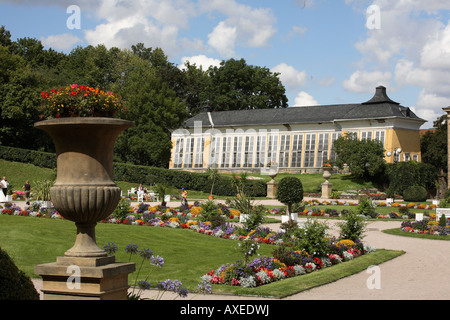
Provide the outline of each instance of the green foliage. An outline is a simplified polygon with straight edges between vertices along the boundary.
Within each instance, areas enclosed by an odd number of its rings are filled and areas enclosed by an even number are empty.
[[[444,227],[446,227],[447,223],[447,219],[445,214],[442,214],[439,220],[439,226]]]
[[[288,213],[292,212],[291,208],[292,204],[301,202],[303,199],[303,187],[301,182],[299,178],[293,177],[288,177],[290,176],[284,178],[278,183],[276,195],[277,200],[287,205],[288,209]]]
[[[437,119],[434,123],[434,128],[436,128],[435,132],[429,131],[420,136],[421,154],[422,162],[432,165],[435,169],[436,172],[443,173],[447,172],[448,160],[448,153],[447,120],[447,114],[444,114]]]
[[[244,264],[247,265],[251,257],[257,254],[257,252],[260,247],[260,246],[257,240],[249,238],[245,238],[244,240],[240,241],[238,241],[238,249],[244,256]]]
[[[220,208],[214,201],[210,200],[208,200],[203,204],[201,205],[202,209],[201,213],[198,217],[199,220],[203,222],[207,222],[207,221],[211,222],[212,228],[215,228],[221,225],[225,222],[225,220],[221,215],[221,211],[218,209]]]
[[[350,170],[355,177],[367,180],[371,180],[384,172],[385,167],[384,152],[384,148],[381,142],[376,140],[367,140],[369,139],[358,140],[356,134],[348,134],[337,139],[334,143],[334,149],[337,155],[337,159],[335,163],[341,170],[346,163]]]
[[[287,108],[287,98],[285,94],[285,90],[277,74],[272,73],[268,68],[248,65],[244,59],[236,60],[232,58],[226,61],[222,61],[220,67],[211,67],[208,71],[210,81],[205,89],[207,98],[210,105],[215,111],[234,110],[246,110],[250,107],[258,109],[274,108],[279,107]]]
[[[45,179],[40,181],[36,181],[33,190],[33,195],[37,197],[35,198],[38,200],[47,201],[51,201],[50,189],[53,185],[55,181],[53,180],[47,180]]]
[[[0,300],[39,300],[39,294],[36,290],[32,282],[28,276],[26,276],[24,272],[18,269],[14,262],[5,251],[0,248]]]
[[[358,206],[356,212],[358,215],[362,215],[369,216],[372,218],[375,218],[376,216],[375,208],[371,199],[367,197],[361,197],[359,200]]]
[[[405,162],[399,162],[395,164],[388,164],[386,167],[386,174],[390,180],[390,185],[391,193],[399,194],[404,196],[404,191],[412,185],[421,186],[429,190],[435,188],[435,182],[437,178],[437,174],[432,165],[425,163],[419,163],[415,161],[409,161]]]
[[[410,186],[404,191],[403,196],[404,200],[410,202],[423,202],[427,200],[427,192],[425,188],[421,186]]]
[[[315,219],[308,219],[303,225],[294,231],[293,235],[297,237],[299,240],[296,246],[299,250],[304,250],[311,255],[315,257],[324,257],[327,253],[329,241],[327,231],[329,227],[325,222],[321,222]]]
[[[130,201],[126,200],[127,199],[122,198],[119,202],[117,206],[113,212],[112,215],[113,218],[121,220],[125,220],[128,215],[130,215]]]
[[[343,215],[344,221],[337,224],[340,229],[340,233],[339,238],[342,239],[348,239],[354,241],[361,240],[364,236],[366,229],[367,223],[365,217],[352,210],[350,210]]]
[[[56,155],[53,153],[42,152],[3,146],[0,145],[0,158],[9,161],[20,162],[25,163],[29,163],[39,167],[52,169],[56,168]]]

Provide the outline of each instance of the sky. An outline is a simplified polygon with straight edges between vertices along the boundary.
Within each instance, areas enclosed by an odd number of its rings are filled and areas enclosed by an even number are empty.
[[[68,53],[75,47],[104,44],[107,48],[116,47],[130,49],[133,44],[142,43],[147,47],[163,49],[169,60],[182,69],[186,60],[206,70],[210,65],[218,66],[220,62],[231,58],[244,60],[250,65],[265,67],[278,74],[286,90],[289,107],[351,103],[362,103],[373,97],[376,86],[385,86],[389,97],[414,111],[418,116],[427,121],[421,129],[431,128],[435,120],[445,112],[441,109],[450,105],[450,0],[444,0],[265,0],[22,0],[0,0],[0,24],[10,31],[12,40],[27,37],[40,40],[45,47]]]

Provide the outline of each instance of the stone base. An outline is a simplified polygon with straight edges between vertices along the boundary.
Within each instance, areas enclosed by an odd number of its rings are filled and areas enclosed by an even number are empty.
[[[267,183],[267,197],[273,199],[275,199],[276,198],[277,188],[278,183],[273,179],[271,181]]]
[[[329,199],[331,195],[332,189],[332,184],[328,181],[322,184],[322,193],[321,198],[325,199]]]
[[[35,266],[35,273],[41,275],[43,280],[43,286],[42,291],[44,296],[44,300],[127,300],[128,284],[128,274],[135,272],[135,263],[115,263],[115,257],[86,258],[66,257],[58,257],[57,262],[53,263],[43,264]]]

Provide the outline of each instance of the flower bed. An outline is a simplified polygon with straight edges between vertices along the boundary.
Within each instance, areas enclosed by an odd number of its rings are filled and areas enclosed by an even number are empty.
[[[373,247],[367,246],[363,246],[362,250],[357,248],[357,244],[350,240],[341,240],[333,243],[334,250],[327,254],[327,256],[322,258],[314,257],[303,251],[291,251],[288,253],[289,259],[284,255],[269,257],[265,256],[256,258],[246,265],[243,261],[238,261],[234,264],[228,263],[222,265],[215,269],[211,270],[202,276],[201,280],[212,284],[248,287],[255,287],[263,285],[288,278],[302,275],[351,260],[361,255],[375,251]]]
[[[401,231],[419,234],[423,234],[436,235],[445,236],[450,235],[450,226],[447,221],[447,226],[439,226],[438,221],[430,220],[426,219],[421,221],[408,221],[402,222],[401,227]]]

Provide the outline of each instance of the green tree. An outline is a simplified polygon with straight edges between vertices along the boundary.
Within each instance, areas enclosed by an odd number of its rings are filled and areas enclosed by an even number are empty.
[[[215,111],[232,110],[260,109],[271,108],[282,108],[287,107],[287,99],[285,93],[285,89],[278,77],[278,74],[271,72],[268,68],[248,65],[244,59],[236,60],[232,58],[226,61],[222,61],[220,67],[213,67],[209,68],[208,72],[210,79],[209,85],[206,89],[206,97],[210,105]]]
[[[119,65],[123,68],[118,73],[122,75],[115,85],[119,94],[127,101],[128,109],[121,117],[135,122],[135,127],[128,129],[120,135],[116,143],[116,153],[120,160],[140,165],[168,167],[172,145],[171,140],[171,130],[178,128],[185,119],[187,115],[185,106],[163,80],[158,76],[157,72],[148,61],[142,59],[128,51],[123,51],[120,56],[123,60]]]
[[[435,167],[436,171],[442,174],[447,173],[448,160],[447,119],[447,115],[443,115],[434,122],[435,131],[429,131],[422,135],[420,141],[421,148],[422,162],[431,164]]]
[[[383,173],[385,168],[384,151],[385,151],[382,143],[376,140],[367,140],[369,139],[358,140],[356,134],[352,134],[348,134],[339,138],[334,142],[334,149],[338,158],[335,162],[335,165],[342,169],[345,164],[348,166],[352,174],[357,178],[369,180]]]
[[[276,197],[278,201],[282,202],[283,204],[287,205],[287,213],[290,220],[290,213],[292,213],[292,204],[300,202],[303,200],[303,187],[301,182],[298,178],[294,177],[284,177],[279,183],[277,187]]]

